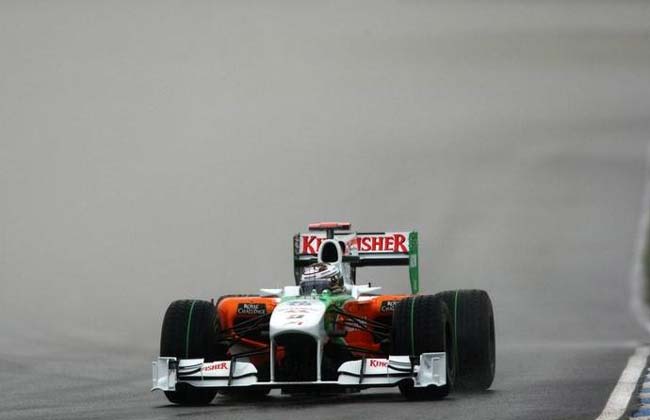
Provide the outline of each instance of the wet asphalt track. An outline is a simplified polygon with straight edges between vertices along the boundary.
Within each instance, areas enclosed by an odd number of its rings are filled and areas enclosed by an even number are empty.
[[[0,234],[0,419],[285,419],[289,418],[386,419],[590,419],[600,412],[636,342],[648,339],[628,311],[628,280],[643,189],[645,144],[650,135],[650,9],[642,1],[584,2],[314,2],[224,3],[214,2],[6,2],[0,3]],[[422,277],[426,292],[456,287],[482,287],[492,293],[497,321],[497,376],[491,391],[477,395],[456,395],[436,403],[406,403],[395,391],[378,391],[340,397],[291,398],[275,395],[258,405],[219,399],[204,409],[167,406],[162,394],[148,394],[151,359],[156,355],[159,326],[166,303],[175,298],[245,292],[291,281],[289,236],[307,223],[320,219],[349,219],[360,229],[417,228],[421,233]],[[393,269],[368,271],[365,278],[392,291],[407,291],[407,273]]]

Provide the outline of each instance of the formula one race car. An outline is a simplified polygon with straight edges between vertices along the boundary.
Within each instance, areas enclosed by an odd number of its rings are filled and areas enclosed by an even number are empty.
[[[310,233],[294,235],[294,268],[295,284],[279,289],[261,289],[261,295],[230,295],[220,297],[216,303],[197,300],[181,300],[173,302],[166,311],[162,327],[159,359],[153,362],[153,390],[162,390],[171,403],[192,405],[209,403],[217,393],[238,397],[254,398],[266,395],[273,387],[289,394],[309,392],[354,392],[365,388],[398,386],[402,394],[409,399],[437,399],[445,397],[453,388],[480,390],[488,389],[493,381],[495,366],[495,344],[493,310],[489,295],[483,290],[453,290],[431,295],[418,295],[418,232],[355,233],[350,231],[351,223],[317,223],[309,226]],[[356,284],[356,271],[360,266],[404,265],[409,267],[411,295],[380,295],[380,287]]]

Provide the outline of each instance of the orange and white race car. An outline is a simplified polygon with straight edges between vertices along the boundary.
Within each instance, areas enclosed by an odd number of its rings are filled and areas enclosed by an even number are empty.
[[[418,234],[414,231],[361,233],[351,231],[351,223],[324,223],[310,224],[308,233],[295,234],[293,243],[295,284],[276,289],[262,289],[260,295],[230,295],[221,297],[215,302],[196,300],[173,301],[165,313],[161,334],[160,355],[153,363],[153,390],[162,390],[171,402],[179,404],[208,404],[218,392],[228,395],[253,398],[265,396],[274,387],[286,393],[319,392],[348,392],[374,387],[397,386],[408,399],[436,399],[444,397],[455,387],[477,390],[488,389],[493,381],[495,365],[495,345],[493,308],[488,294],[481,290],[454,290],[431,295],[419,295],[418,252]],[[380,287],[356,284],[356,271],[359,267],[397,265],[408,266],[411,294],[381,295]]]

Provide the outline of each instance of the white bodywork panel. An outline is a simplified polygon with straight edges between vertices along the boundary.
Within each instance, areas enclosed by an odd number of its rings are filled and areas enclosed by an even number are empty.
[[[221,387],[254,385],[257,381],[257,369],[252,363],[244,362],[235,362],[233,367],[231,361],[204,362],[204,359],[182,359],[176,363],[176,358],[160,357],[157,362],[153,362],[153,390],[174,391],[176,383],[181,382],[197,387]]]
[[[269,331],[271,339],[282,333],[296,332],[309,335],[318,340],[325,336],[323,318],[327,308],[325,304],[318,299],[307,297],[287,301],[279,304],[274,309],[270,319],[270,329]]]
[[[407,377],[413,379],[415,387],[423,387],[431,385],[442,386],[446,384],[446,353],[425,353],[420,356],[420,364],[412,367],[409,356],[391,356],[387,359],[371,358],[346,362],[341,365],[338,370],[339,374],[338,383],[345,385],[375,385],[396,384]],[[363,375],[361,374],[363,366]]]
[[[397,385],[402,380],[409,379],[413,381],[415,387],[442,386],[446,385],[446,353],[424,353],[420,356],[419,365],[412,365],[409,356],[391,356],[387,359],[370,358],[345,362],[338,369],[339,375],[337,381],[287,382],[257,382],[257,370],[253,364],[248,362],[236,362],[233,366],[231,361],[218,361],[204,363],[203,359],[183,359],[177,362],[176,358],[162,357],[153,362],[153,390],[174,391],[177,383],[181,382],[197,387],[214,387],[218,388],[254,386],[277,387],[288,385],[339,385],[345,387],[355,386],[364,387]]]
[[[383,288],[379,286],[361,285],[357,285],[346,283],[344,286],[346,293],[350,294],[355,299],[371,298],[377,295]],[[296,297],[300,295],[299,286],[286,286],[283,288],[264,288],[260,289],[261,293],[266,296],[289,297]]]

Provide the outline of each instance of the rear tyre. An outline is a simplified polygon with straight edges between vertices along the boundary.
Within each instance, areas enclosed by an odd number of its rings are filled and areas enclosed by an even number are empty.
[[[160,346],[160,355],[164,357],[174,357],[178,359],[203,358],[206,362],[218,360],[216,336],[217,323],[215,307],[210,302],[195,300],[179,300],[171,303],[165,314],[162,327]],[[207,405],[212,401],[216,394],[215,390],[192,387],[186,384],[181,383],[176,385],[176,391],[165,391],[165,395],[170,402],[182,405]]]
[[[400,391],[407,399],[416,400],[424,400],[441,399],[448,395],[454,386],[455,376],[455,367],[453,343],[453,324],[447,306],[443,300],[435,296],[425,295],[406,298],[397,303],[393,315],[393,324],[391,342],[392,347],[391,354],[400,355],[418,356],[423,353],[432,352],[445,352],[447,359],[447,384],[441,387],[431,386],[424,388],[416,388],[411,380],[402,382],[399,386]]]
[[[455,321],[454,337],[457,351],[457,388],[462,390],[473,391],[487,390],[493,382],[495,370],[495,335],[493,309],[489,295],[484,290],[457,290],[442,292],[437,295],[446,302]]]

